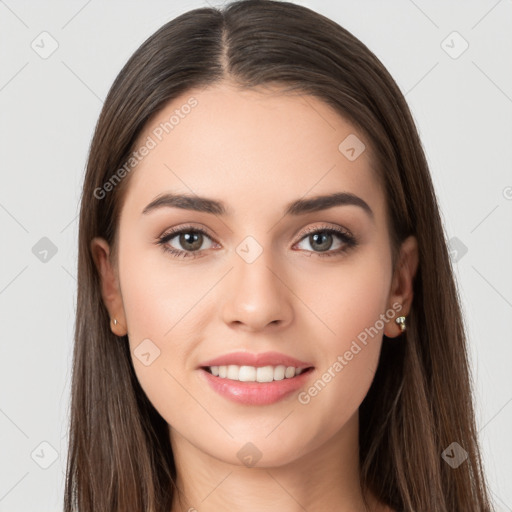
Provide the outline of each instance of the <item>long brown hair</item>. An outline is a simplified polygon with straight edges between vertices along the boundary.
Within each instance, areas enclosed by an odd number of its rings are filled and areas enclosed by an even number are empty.
[[[478,446],[466,343],[466,335],[433,185],[418,133],[403,95],[381,62],[362,42],[331,20],[307,8],[284,1],[249,0],[230,3],[222,9],[200,7],[170,21],[148,38],[123,67],[107,95],[91,144],[81,202],[79,234],[78,288],[71,398],[69,444],[64,504],[66,512],[120,511],[169,512],[176,489],[176,471],[166,423],[146,397],[135,375],[127,339],[117,338],[109,329],[109,316],[101,298],[99,277],[90,250],[90,240],[99,235],[115,247],[119,214],[130,173],[107,191],[104,186],[130,158],[135,142],[150,118],[170,101],[189,90],[229,79],[244,88],[278,84],[283,90],[311,94],[326,102],[367,135],[388,203],[393,254],[408,234],[417,236],[420,263],[414,283],[414,298],[405,335],[383,343],[379,365],[371,387],[360,408],[360,454],[361,484],[397,511],[478,512],[491,510]],[[467,459],[455,469],[445,462],[440,454],[455,441],[467,452]]]

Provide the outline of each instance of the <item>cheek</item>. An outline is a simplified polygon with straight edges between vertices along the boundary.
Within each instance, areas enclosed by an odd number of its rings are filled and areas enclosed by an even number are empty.
[[[126,275],[123,288],[123,300],[127,322],[130,350],[135,373],[140,384],[146,395],[155,408],[169,424],[179,424],[179,416],[183,414],[187,417],[196,414],[194,402],[184,390],[184,384],[187,378],[189,360],[187,356],[190,352],[194,333],[198,330],[194,317],[192,307],[201,295],[198,290],[176,282],[175,276],[169,275],[152,266],[135,265],[135,260],[125,264]]]
[[[385,312],[391,283],[391,260],[374,248],[370,247],[365,250],[342,262],[338,265],[334,265],[315,272],[315,286],[311,287],[311,277],[301,278],[301,294],[304,298],[304,302],[311,305],[319,319],[323,321],[324,326],[318,324],[325,336],[326,342],[326,348],[339,350],[348,349],[352,340],[357,338],[359,334],[374,326],[379,319],[381,314]],[[380,321],[376,326],[379,331],[384,330]],[[306,273],[311,276],[311,271]]]
[[[154,247],[150,250],[126,244],[124,252],[120,252],[119,270],[123,303],[133,364],[138,380],[151,401],[163,415],[171,402],[176,410],[187,410],[187,395],[180,386],[188,369],[189,361],[187,357],[191,349],[191,342],[197,334],[198,324],[195,314],[199,309],[198,301],[208,290],[211,285],[198,279],[184,279],[185,276],[191,277],[193,273],[180,271],[177,266],[170,266],[164,255],[156,254]],[[173,397],[172,402],[168,398]]]
[[[391,278],[390,261],[384,257],[369,252],[345,266],[341,265],[326,280],[325,276],[318,281],[326,285],[322,294],[310,292],[309,296],[325,325],[319,325],[324,335],[317,339],[318,357],[321,363],[316,370],[316,379],[298,396],[298,401],[310,411],[320,415],[325,408],[337,412],[331,424],[333,431],[345,422],[357,409],[364,398],[372,382],[378,363],[385,322],[394,321],[385,317],[389,289]]]
[[[183,339],[183,331],[194,316],[194,308],[211,285],[205,280],[199,279],[191,266],[182,266],[170,262],[162,250],[154,247],[141,247],[140,243],[129,244],[127,239],[125,252],[121,254],[119,267],[122,295],[130,341],[133,345],[148,337],[160,346],[165,344],[170,340],[176,340],[176,332],[180,333],[179,339]]]

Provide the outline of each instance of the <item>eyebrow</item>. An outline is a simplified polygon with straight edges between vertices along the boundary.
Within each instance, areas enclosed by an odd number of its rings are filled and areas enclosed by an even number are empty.
[[[368,204],[360,197],[348,192],[340,192],[326,195],[321,195],[305,199],[298,199],[286,205],[284,212],[284,216],[290,215],[296,216],[308,213],[320,211],[334,207],[339,206],[351,205],[360,207],[374,220],[374,213]],[[194,195],[166,193],[157,197],[144,208],[142,214],[147,214],[155,210],[166,207],[172,207],[223,216],[231,215],[231,210],[221,201]]]

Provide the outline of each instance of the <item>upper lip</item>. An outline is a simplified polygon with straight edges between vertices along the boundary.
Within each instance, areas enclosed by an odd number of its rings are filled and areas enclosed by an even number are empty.
[[[277,366],[282,365],[287,366],[292,366],[296,368],[308,368],[312,366],[312,364],[307,362],[301,361],[293,357],[277,352],[252,353],[246,352],[232,352],[204,362],[199,365],[202,367],[236,365],[241,366],[252,366],[256,367],[269,366]]]

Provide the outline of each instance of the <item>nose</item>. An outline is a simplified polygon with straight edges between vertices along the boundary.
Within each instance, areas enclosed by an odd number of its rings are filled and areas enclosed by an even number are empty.
[[[233,268],[226,277],[222,294],[222,313],[224,322],[229,326],[248,331],[261,331],[268,328],[281,329],[290,324],[293,318],[293,296],[287,274],[272,258],[270,250],[264,250],[255,261],[249,263],[239,256],[235,255]]]

